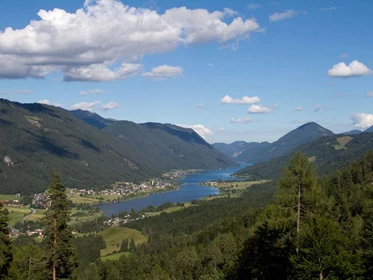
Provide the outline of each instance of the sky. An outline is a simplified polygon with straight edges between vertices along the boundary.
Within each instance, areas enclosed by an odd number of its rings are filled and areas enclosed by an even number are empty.
[[[373,1],[332,0],[328,1],[320,0],[247,1],[241,0],[220,1],[192,0],[147,0],[64,0],[0,1],[0,98],[26,103],[38,102],[70,109],[89,110],[107,118],[133,121],[137,123],[152,122],[170,123],[192,128],[209,142],[258,141],[273,141],[304,123],[314,121],[336,133],[357,129],[363,130],[373,125],[373,16]]]

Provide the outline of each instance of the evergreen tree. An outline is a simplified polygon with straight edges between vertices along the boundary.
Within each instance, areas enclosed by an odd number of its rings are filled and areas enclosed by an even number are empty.
[[[13,257],[11,251],[11,241],[8,236],[9,231],[7,221],[8,223],[8,218],[4,213],[4,207],[2,203],[0,201],[0,279],[4,279],[8,274],[8,270],[12,261]]]
[[[72,248],[70,241],[72,238],[72,232],[68,224],[70,217],[69,205],[65,191],[65,187],[60,182],[60,177],[57,173],[53,173],[53,179],[47,191],[50,197],[51,203],[49,208],[46,213],[46,217],[47,225],[44,233],[48,252],[47,251],[47,256],[50,267],[53,280],[61,278],[69,278],[70,275],[74,266],[74,257]]]
[[[129,252],[135,252],[136,250],[136,246],[133,238],[132,237],[129,245]]]
[[[128,252],[128,248],[129,244],[128,243],[128,239],[123,239],[121,245],[120,251],[123,252]]]

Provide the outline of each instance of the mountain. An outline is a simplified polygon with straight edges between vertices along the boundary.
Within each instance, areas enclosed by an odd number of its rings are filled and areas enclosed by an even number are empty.
[[[353,130],[346,132],[342,133],[342,134],[347,135],[356,135],[361,133],[363,131],[359,130]]]
[[[141,180],[161,175],[164,171],[173,168],[183,169],[192,168],[210,169],[221,168],[233,165],[233,161],[216,150],[191,129],[186,129],[171,125],[151,124],[138,125],[130,122],[122,122],[104,119],[95,114],[79,111],[71,112],[54,106],[35,104],[23,104],[0,99],[0,193],[33,193],[45,190],[50,180],[52,171],[56,170],[60,173],[65,187],[92,188],[100,188],[107,187],[116,181]]]
[[[371,127],[365,130],[364,132],[373,132],[373,126],[371,126]]]
[[[195,168],[208,169],[216,168],[233,165],[232,160],[215,149],[193,130],[179,127],[171,124],[150,123],[138,124],[126,121],[116,121],[103,129],[103,131],[119,139],[134,149],[138,149],[148,156],[148,160],[152,165],[161,166],[163,170],[184,168],[182,169],[191,169]]]
[[[230,144],[222,143],[215,143],[211,145],[222,153],[230,157],[232,157],[237,153],[238,153],[243,149],[244,149],[246,145],[250,144],[244,141],[237,141]]]
[[[346,136],[341,134],[324,137],[302,145],[298,147],[284,156],[273,159],[271,161],[258,163],[243,169],[237,172],[235,175],[249,177],[254,180],[266,178],[267,179],[275,179],[282,174],[285,166],[288,165],[296,152],[304,153],[309,159],[311,161],[315,163],[316,169],[319,175],[325,175],[331,172],[344,167],[351,161],[357,160],[369,151],[373,149],[373,133],[362,133],[360,134]]]
[[[74,116],[86,122],[87,123],[92,125],[100,129],[104,128],[108,125],[114,122],[113,120],[106,119],[95,113],[87,111],[82,110],[78,109],[80,110],[74,110],[70,111]]]
[[[272,143],[265,142],[261,143],[248,143],[241,151],[237,153],[233,156],[234,160],[241,162],[255,163],[260,162],[267,161],[274,158],[282,156],[298,146],[311,141],[317,139],[321,137],[333,135],[333,132],[324,128],[316,123],[310,122],[299,127],[283,136],[276,141]]]

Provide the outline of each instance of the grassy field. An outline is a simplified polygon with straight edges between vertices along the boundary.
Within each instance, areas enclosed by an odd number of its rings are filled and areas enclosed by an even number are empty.
[[[102,232],[98,233],[103,236],[104,241],[106,242],[106,246],[107,248],[101,250],[101,256],[103,257],[111,254],[115,251],[119,251],[123,239],[128,239],[130,243],[131,238],[133,238],[135,242],[136,246],[137,245],[148,241],[148,236],[143,234],[140,232],[136,230],[127,228],[119,227],[110,227]]]
[[[69,196],[68,199],[72,201],[72,202],[76,204],[80,203],[95,204],[99,203],[99,199],[94,198],[90,197],[81,197],[78,195],[72,195],[74,196]]]
[[[21,198],[16,196],[17,195],[5,195],[1,194],[0,196],[0,200],[18,200]]]
[[[8,209],[9,213],[9,225],[13,225],[17,222],[22,220],[23,217],[31,213],[31,209],[30,208],[18,207],[5,207]]]
[[[131,253],[129,252],[119,252],[121,253],[117,253],[105,256],[100,258],[102,261],[113,260],[117,260],[122,256],[124,255],[127,256]]]
[[[216,187],[220,189],[229,189],[240,190],[244,190],[256,184],[261,184],[269,182],[269,180],[260,180],[258,181],[239,181],[223,182],[219,183],[215,186],[213,187]]]
[[[36,221],[40,220],[44,218],[44,215],[46,211],[45,209],[35,209],[35,214],[34,214],[30,216],[25,220],[30,221]]]
[[[177,206],[171,207],[165,210],[156,212],[146,212],[145,214],[148,216],[156,216],[161,214],[162,213],[170,213],[182,210],[182,209],[187,208],[191,206],[195,206],[197,205],[193,205],[189,202],[185,203],[184,202],[184,206]]]

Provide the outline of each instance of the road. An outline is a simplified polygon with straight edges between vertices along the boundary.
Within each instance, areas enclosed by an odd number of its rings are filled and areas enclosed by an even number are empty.
[[[28,215],[22,218],[22,222],[23,222],[28,218],[36,213],[35,209],[31,208],[32,212]]]

